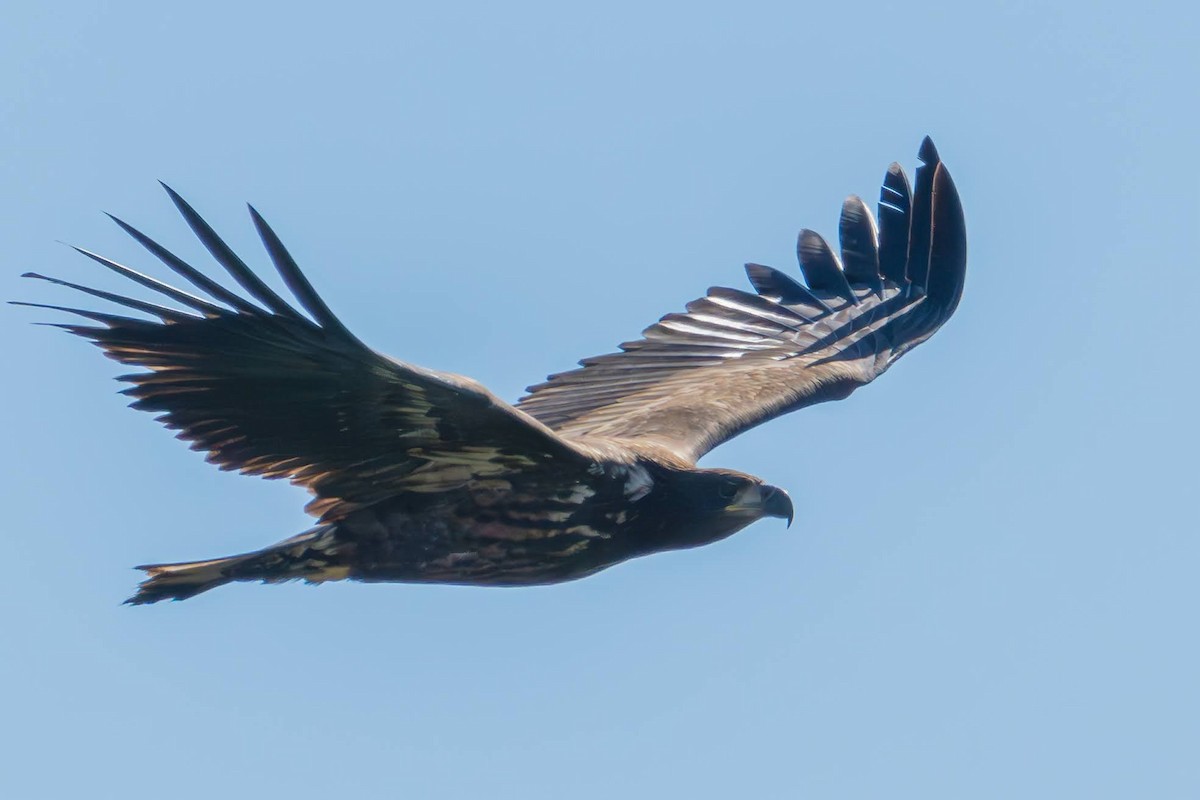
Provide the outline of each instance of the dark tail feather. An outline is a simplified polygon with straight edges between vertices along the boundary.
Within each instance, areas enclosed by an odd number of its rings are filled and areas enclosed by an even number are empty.
[[[168,599],[183,600],[233,581],[260,580],[266,582],[278,582],[301,578],[313,583],[346,578],[349,569],[337,563],[338,542],[334,525],[323,525],[258,551],[223,558],[201,561],[144,565],[136,568],[146,572],[147,577],[139,586],[136,594],[124,602],[133,605],[148,604]]]
[[[181,600],[186,599],[234,580],[229,574],[237,566],[256,556],[256,553],[212,560],[166,564],[142,565],[135,568],[146,572],[147,578],[139,586],[136,594],[124,602],[128,604],[135,605],[153,603],[164,599]]]

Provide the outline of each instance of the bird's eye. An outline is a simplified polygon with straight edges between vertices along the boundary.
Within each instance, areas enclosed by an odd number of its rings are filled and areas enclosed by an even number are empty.
[[[725,500],[732,500],[735,496],[739,487],[737,482],[732,480],[723,480],[718,489],[719,496]]]

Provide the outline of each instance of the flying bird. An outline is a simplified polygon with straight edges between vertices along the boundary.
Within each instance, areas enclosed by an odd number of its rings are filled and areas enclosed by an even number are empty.
[[[148,565],[131,605],[183,599],[233,581],[339,580],[520,586],[576,580],[634,557],[714,543],[767,516],[792,521],[793,506],[787,492],[741,471],[697,468],[701,455],[743,431],[801,407],[848,396],[933,334],[954,312],[963,290],[966,259],[965,224],[957,190],[930,139],[923,140],[913,186],[897,163],[886,171],[876,220],[861,198],[846,199],[839,222],[840,258],[822,236],[805,229],[798,238],[802,282],[769,266],[746,264],[752,291],[718,287],[645,329],[641,337],[531,387],[514,406],[467,378],[394,360],[365,345],[333,314],[264,219],[251,207],[252,222],[292,300],[276,292],[242,261],[186,201],[165,187],[186,223],[241,291],[228,288],[122,220],[112,220],[195,291],[180,289],[85,249],[79,253],[173,303],[149,302],[32,273],[26,274],[125,307],[140,316],[32,303],[87,319],[57,326],[95,343],[111,358],[138,369],[122,377],[134,408],[147,410],[221,469],[293,481],[315,495],[305,509],[318,519],[314,527],[262,550],[205,561]]]

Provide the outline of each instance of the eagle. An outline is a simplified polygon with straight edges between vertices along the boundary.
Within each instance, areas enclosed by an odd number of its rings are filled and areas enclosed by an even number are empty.
[[[240,291],[224,285],[119,218],[112,220],[193,290],[184,290],[80,247],[81,255],[162,297],[151,302],[33,273],[25,274],[122,307],[120,313],[38,303],[18,303],[77,315],[58,326],[99,346],[108,357],[138,370],[119,377],[136,409],[147,410],[220,469],[290,481],[310,490],[314,527],[262,550],[210,560],[142,565],[145,578],[127,604],[184,599],[233,581],[342,580],[499,586],[545,585],[578,579],[638,556],[716,543],[764,517],[793,520],[793,504],[786,491],[740,471],[696,467],[704,453],[751,427],[805,406],[846,397],[933,334],[953,314],[965,286],[966,242],[962,205],[950,175],[927,136],[912,185],[896,162],[886,170],[876,218],[857,195],[844,200],[839,221],[840,257],[820,234],[800,232],[797,257],[804,281],[759,263],[744,266],[753,291],[717,287],[645,329],[640,337],[533,386],[511,405],[472,379],[391,359],[365,344],[330,310],[271,227],[251,205],[249,216],[291,300],[266,284],[173,189],[163,186],[188,226]]]

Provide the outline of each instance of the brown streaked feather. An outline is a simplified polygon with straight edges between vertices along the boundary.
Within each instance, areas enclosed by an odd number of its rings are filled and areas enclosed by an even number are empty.
[[[626,442],[651,442],[690,462],[739,432],[800,407],[843,397],[881,374],[904,352],[929,337],[951,315],[961,295],[966,262],[965,225],[954,184],[928,138],[923,142],[914,198],[902,170],[892,164],[885,181],[879,234],[864,205],[855,197],[844,203],[840,231],[846,271],[825,241],[810,231],[802,233],[799,254],[808,287],[770,267],[746,266],[757,295],[719,287],[687,306],[686,312],[667,315],[644,331],[642,339],[621,344],[620,352],[584,359],[580,369],[558,374],[532,388],[517,406],[568,438],[581,441],[604,437]]]
[[[181,311],[53,279],[46,279],[152,316],[155,320],[69,309],[100,324],[62,326],[98,345],[113,359],[145,369],[123,376],[133,407],[150,411],[220,468],[293,481],[318,495],[308,509],[326,521],[338,519],[357,508],[402,492],[438,492],[491,476],[550,469],[569,481],[573,474],[583,475],[592,460],[587,448],[565,441],[541,423],[500,400],[473,380],[397,362],[361,344],[328,309],[257,211],[251,214],[277,269],[312,320],[267,286],[175,192],[167,190],[189,225],[240,286],[264,307],[223,287],[125,223],[117,223],[171,268],[207,295],[200,298],[89,252],[80,252],[113,271],[191,309]]]

